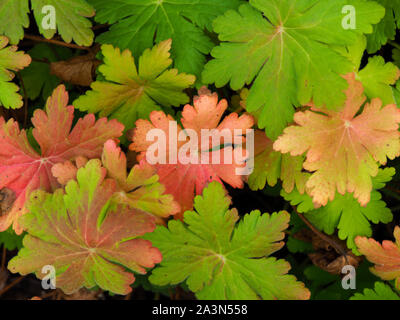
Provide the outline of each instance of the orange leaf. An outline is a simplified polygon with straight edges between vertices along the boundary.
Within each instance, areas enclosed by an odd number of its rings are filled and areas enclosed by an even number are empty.
[[[372,273],[385,280],[396,280],[396,287],[400,290],[400,227],[396,226],[394,232],[395,242],[384,240],[381,245],[373,239],[359,236],[355,240],[359,250],[370,261],[376,265],[370,269]]]
[[[371,177],[377,176],[379,164],[386,165],[387,158],[392,159],[400,155],[400,144],[398,126],[400,119],[400,110],[394,105],[382,106],[380,99],[373,99],[370,103],[366,103],[360,114],[358,114],[366,99],[363,93],[363,88],[361,82],[355,80],[355,74],[345,75],[350,87],[346,90],[347,101],[340,111],[329,111],[311,106],[311,110],[295,113],[294,120],[297,125],[286,128],[283,133],[274,144],[274,149],[283,153],[290,153],[293,157],[306,153],[306,160],[303,165],[304,169],[313,172],[306,185],[314,202],[319,205],[326,205],[329,200],[333,200],[336,190],[341,194],[348,192],[354,192],[354,196],[363,207],[370,201],[370,193],[372,189]]]

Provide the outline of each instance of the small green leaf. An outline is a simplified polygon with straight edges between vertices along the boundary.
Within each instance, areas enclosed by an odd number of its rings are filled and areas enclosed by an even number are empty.
[[[386,182],[390,181],[395,172],[393,168],[386,168],[379,171],[378,177],[373,178],[373,185],[374,189],[371,193],[371,201],[363,208],[350,192],[343,195],[336,193],[334,200],[330,202],[325,206],[315,209],[311,197],[306,194],[300,194],[296,189],[289,194],[282,190],[281,195],[293,205],[297,205],[297,210],[302,213],[305,213],[306,218],[317,228],[329,234],[333,234],[337,227],[339,239],[347,240],[347,245],[355,254],[359,254],[354,240],[356,236],[372,236],[371,222],[376,224],[380,222],[385,223],[392,221],[393,216],[390,210],[386,205],[377,189],[383,188]]]
[[[10,81],[14,79],[15,75],[12,71],[18,71],[28,66],[31,62],[31,57],[23,52],[21,51],[16,52],[17,48],[16,46],[7,46],[8,42],[7,38],[3,36],[0,36],[0,104],[6,108],[11,108],[15,109],[23,106],[22,96],[17,93],[19,91],[19,87]]]
[[[382,282],[376,282],[374,288],[375,289],[366,289],[361,293],[357,293],[349,299],[352,300],[400,300],[400,297],[398,293],[397,294],[392,290],[390,286],[385,284]]]

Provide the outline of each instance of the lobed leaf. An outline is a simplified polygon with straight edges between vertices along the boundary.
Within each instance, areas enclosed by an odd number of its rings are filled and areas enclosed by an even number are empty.
[[[360,235],[355,240],[359,251],[370,261],[376,265],[369,270],[374,274],[384,280],[395,280],[397,289],[400,290],[400,227],[396,226],[394,232],[394,236],[395,242],[385,240],[380,244],[372,238],[369,239]]]
[[[245,134],[245,130],[253,127],[253,118],[246,114],[239,116],[235,113],[231,113],[221,121],[222,117],[228,106],[226,100],[219,101],[216,93],[212,94],[205,88],[201,88],[198,96],[194,98],[194,106],[185,105],[181,120],[184,130],[178,124],[176,137],[170,126],[170,122],[175,120],[170,116],[166,116],[163,112],[153,111],[150,115],[150,122],[146,120],[137,120],[130,149],[139,153],[139,160],[146,157],[146,161],[151,162],[147,157],[147,152],[152,150],[154,143],[146,138],[151,129],[159,129],[165,135],[167,147],[164,154],[160,149],[160,156],[165,156],[165,161],[153,164],[160,178],[160,182],[166,187],[166,192],[173,195],[175,200],[180,204],[181,210],[176,217],[181,218],[184,211],[192,208],[194,196],[201,194],[204,188],[211,181],[225,182],[235,188],[243,188],[243,178],[236,173],[236,169],[245,167],[245,156],[241,162],[235,155],[232,145],[236,128],[241,132],[240,141],[235,147],[240,148],[243,140],[241,136]],[[215,129],[206,143],[202,144],[203,129]],[[189,137],[186,130],[193,130],[196,134],[197,140],[189,141],[178,138],[183,135],[185,139]],[[219,155],[219,163],[213,162],[213,156]],[[178,152],[182,152],[184,150],[185,160],[178,156]],[[228,136],[222,135],[223,129],[228,129]],[[183,147],[190,143],[192,151]],[[227,153],[229,161],[224,160]],[[219,138],[223,136],[223,143]],[[173,150],[176,146],[177,151]]]
[[[73,40],[79,45],[90,46],[93,42],[94,34],[91,28],[92,24],[88,18],[92,17],[96,14],[94,8],[88,4],[86,0],[31,0],[32,9],[39,31],[48,39],[52,38],[58,31],[64,41],[69,43]],[[0,35],[3,34],[10,38],[11,44],[17,44],[24,36],[24,28],[29,28],[29,0],[0,0]],[[49,12],[42,9],[46,6],[52,6],[55,10],[56,29],[44,29],[42,23]]]
[[[73,104],[82,111],[87,111],[100,114],[100,116],[116,118],[127,127],[140,118],[147,118],[152,110],[160,110],[160,106],[167,107],[178,106],[188,101],[188,96],[182,91],[193,84],[195,80],[194,76],[178,73],[177,69],[167,69],[172,63],[169,51],[171,47],[171,40],[166,40],[151,49],[147,49],[140,58],[137,69],[130,50],[123,51],[110,45],[102,45],[102,52],[104,59],[104,64],[99,67],[99,71],[104,77],[106,81],[96,81],[91,84],[92,90],[81,96]]]
[[[281,134],[286,125],[292,121],[294,112],[293,106],[303,105],[313,100],[316,106],[325,106],[333,111],[345,101],[344,91],[348,85],[340,75],[351,71],[351,63],[331,47],[335,45],[344,46],[352,44],[359,35],[372,32],[372,25],[378,23],[384,15],[384,8],[372,1],[354,0],[318,0],[308,1],[286,0],[250,0],[248,4],[241,5],[238,11],[230,10],[215,20],[214,29],[222,43],[210,52],[215,59],[206,64],[203,74],[203,81],[207,83],[215,83],[218,88],[230,83],[232,89],[237,90],[252,83],[247,101],[247,112],[257,114],[259,129],[265,128],[268,137],[274,140]],[[352,5],[355,9],[357,25],[355,29],[344,29],[342,23],[344,16],[341,11],[345,5]]]
[[[154,219],[145,212],[138,210],[132,210],[123,205],[113,206],[109,203],[116,189],[116,183],[111,179],[105,179],[106,171],[101,165],[100,160],[90,160],[85,167],[78,170],[77,181],[70,181],[64,191],[60,188],[52,194],[39,190],[33,193],[29,205],[29,213],[22,217],[21,224],[28,234],[24,238],[23,247],[19,252],[9,263],[8,267],[11,272],[24,274],[35,273],[40,280],[47,274],[42,271],[44,266],[54,266],[56,273],[56,286],[60,288],[67,294],[71,294],[77,291],[82,287],[91,288],[98,286],[103,289],[118,294],[127,294],[132,290],[130,285],[134,282],[135,278],[131,271],[142,274],[146,274],[146,268],[152,268],[154,264],[160,262],[162,257],[158,249],[154,248],[149,241],[137,238],[155,229]]]
[[[17,71],[21,70],[26,67],[31,63],[31,57],[23,52],[21,51],[17,51],[17,46],[7,46],[8,42],[7,38],[3,36],[0,36],[0,105],[6,108],[11,108],[16,109],[22,107],[23,105],[22,97],[17,93],[19,91],[19,87],[10,81],[14,79],[15,75],[12,71]]]
[[[325,207],[315,208],[311,197],[306,194],[300,194],[297,190],[287,193],[282,190],[281,195],[293,205],[296,205],[299,212],[304,213],[307,219],[317,228],[329,234],[333,234],[338,228],[338,235],[341,240],[347,240],[347,246],[356,254],[360,254],[354,241],[357,236],[372,236],[372,228],[371,223],[376,224],[380,222],[385,223],[389,223],[394,219],[390,209],[386,205],[377,189],[383,188],[386,182],[390,181],[395,172],[393,168],[385,168],[384,170],[380,170],[377,176],[373,180],[374,189],[371,193],[371,201],[364,207],[359,204],[349,192],[344,195],[336,194],[334,200],[329,202]]]
[[[350,298],[350,300],[367,300],[371,301],[372,300],[400,300],[400,296],[393,291],[390,287],[382,282],[376,282],[374,288],[375,289],[368,289],[368,288],[363,291],[363,293],[357,293]]]
[[[380,99],[374,99],[369,103],[364,104],[365,100],[362,84],[355,80],[355,74],[350,74],[345,77],[349,83],[349,87],[346,91],[347,100],[340,111],[329,111],[317,108],[313,104],[310,110],[295,113],[295,126],[290,126],[284,130],[284,134],[277,139],[274,144],[274,150],[294,156],[306,154],[306,159],[303,164],[303,168],[313,173],[306,183],[306,188],[316,204],[325,205],[334,199],[336,190],[343,195],[347,192],[353,193],[355,197],[363,207],[369,203],[372,186],[372,178],[378,174],[379,164],[385,165],[388,159],[393,159],[400,155],[400,144],[398,126],[400,119],[400,111],[394,104],[383,106]]]
[[[283,246],[284,231],[288,226],[289,214],[283,211],[278,213],[260,215],[260,211],[254,211],[247,215],[237,224],[238,216],[236,209],[229,210],[230,201],[221,185],[213,181],[208,187],[204,189],[203,195],[195,198],[195,211],[187,211],[184,216],[184,222],[171,220],[168,224],[168,228],[159,226],[152,234],[144,236],[162,251],[163,259],[161,265],[154,269],[149,279],[155,285],[177,284],[185,281],[191,291],[196,293],[198,299],[308,299],[310,294],[303,284],[296,281],[295,277],[286,274],[290,268],[289,263],[268,256]]]
[[[238,0],[177,0],[171,1],[167,0],[159,1],[127,0],[114,1],[102,0],[88,0],[97,9],[96,22],[112,24],[110,30],[100,35],[96,41],[105,44],[111,44],[122,49],[129,49],[138,57],[148,48],[172,37],[172,55],[175,62],[174,66],[180,71],[199,76],[202,70],[206,60],[205,56],[210,52],[214,45],[208,33],[212,31],[212,21],[219,15],[230,9],[236,9],[242,1]]]
[[[82,156],[90,159],[100,157],[105,141],[121,137],[124,126],[115,120],[100,119],[96,121],[95,116],[91,114],[79,119],[72,130],[72,124],[74,116],[74,106],[68,106],[68,95],[63,84],[54,90],[53,94],[47,101],[45,110],[36,109],[32,119],[33,127],[33,137],[41,149],[38,153],[29,143],[25,130],[20,130],[18,123],[11,119],[7,122],[1,117],[0,122],[0,171],[0,189],[7,188],[15,192],[16,199],[10,211],[0,217],[0,231],[5,231],[11,224],[18,235],[22,232],[17,218],[27,212],[25,205],[29,193],[39,188],[49,191],[55,190],[59,185],[55,178],[51,173],[51,169],[54,164]]]

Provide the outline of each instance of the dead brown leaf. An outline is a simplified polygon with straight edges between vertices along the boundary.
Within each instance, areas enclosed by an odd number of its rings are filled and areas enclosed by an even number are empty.
[[[97,67],[102,63],[95,58],[95,52],[90,52],[89,54],[82,56],[78,56],[64,61],[52,62],[50,65],[51,74],[55,75],[63,81],[76,85],[85,86],[89,86],[94,81],[95,71]]]
[[[336,236],[329,236],[330,239],[341,246],[346,254],[345,256],[335,248],[328,242],[323,239],[310,230],[308,229],[303,229],[293,235],[294,238],[311,243],[315,251],[315,252],[307,254],[313,263],[313,264],[326,271],[332,274],[342,274],[342,268],[346,265],[353,265],[356,269],[361,261],[361,257],[354,255],[350,249],[348,249],[345,242],[341,240]]]
[[[7,213],[11,208],[16,198],[16,196],[14,192],[10,189],[6,188],[4,188],[0,190],[0,216],[1,216]]]

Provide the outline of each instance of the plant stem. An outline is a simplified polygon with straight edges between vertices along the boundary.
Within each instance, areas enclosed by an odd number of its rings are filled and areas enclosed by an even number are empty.
[[[1,267],[0,271],[1,271],[5,270],[6,256],[6,249],[4,245],[3,244],[2,258],[1,263]]]
[[[319,237],[323,240],[330,244],[335,250],[343,256],[344,256],[346,263],[349,264],[347,257],[347,253],[345,249],[339,244],[328,236],[323,233],[314,227],[308,220],[304,215],[298,212],[296,207],[292,206],[293,209],[303,222]]]
[[[0,296],[1,296],[17,284],[23,280],[26,276],[21,276],[15,280],[7,286],[0,291]]]
[[[53,44],[70,48],[74,49],[78,49],[83,50],[90,51],[90,47],[86,47],[77,45],[76,44],[68,43],[61,41],[52,39],[48,39],[38,36],[33,35],[25,34],[24,38],[39,42],[43,42]]]

